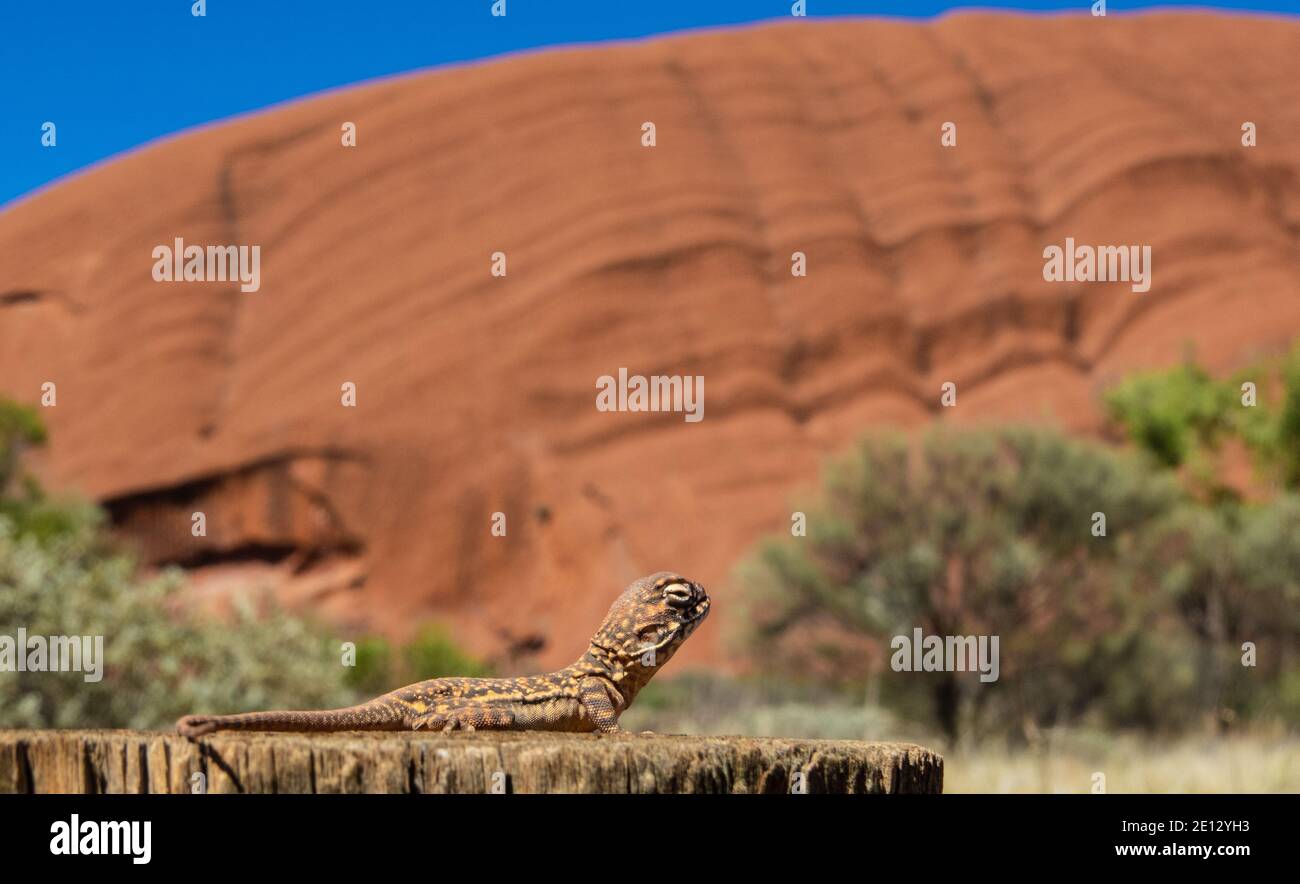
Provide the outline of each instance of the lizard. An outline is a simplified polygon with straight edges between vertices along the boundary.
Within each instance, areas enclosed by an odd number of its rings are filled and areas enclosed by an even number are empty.
[[[615,601],[582,656],[573,664],[545,675],[510,678],[440,677],[411,684],[355,706],[329,710],[269,711],[227,715],[188,715],[175,725],[181,735],[193,738],[221,730],[316,732],[363,730],[427,730],[431,731],[536,730],[607,734],[625,732],[617,721],[639,692],[708,616],[711,602],[702,585],[671,572],[659,572],[631,582]]]

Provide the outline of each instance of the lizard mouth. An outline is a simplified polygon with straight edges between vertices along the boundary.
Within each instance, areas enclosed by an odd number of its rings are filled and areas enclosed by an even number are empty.
[[[706,596],[699,601],[688,611],[683,611],[683,619],[687,622],[693,624],[697,624],[705,618],[709,612],[710,608],[710,601]]]

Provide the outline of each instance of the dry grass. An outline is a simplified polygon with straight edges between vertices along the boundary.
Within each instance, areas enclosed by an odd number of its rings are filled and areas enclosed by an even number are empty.
[[[938,736],[896,718],[887,710],[841,696],[819,693],[802,686],[689,676],[657,686],[624,715],[622,722],[628,729],[673,733],[809,738],[913,741],[940,751],[945,757],[945,793],[1087,793],[1093,791],[1093,774],[1103,773],[1107,793],[1300,793],[1300,736],[1281,729],[1259,729],[1227,736],[1191,736],[1162,740],[1137,735],[1086,731],[1047,732],[1038,746],[1009,748],[1001,743],[949,747]]]
[[[1187,738],[1166,742],[1155,742],[1127,736],[1090,740],[1088,746],[1067,745],[1041,750],[1009,751],[997,748],[945,753],[945,792],[1038,793],[1091,793],[1095,773],[1104,774],[1106,793],[1249,793],[1300,792],[1300,738],[1261,734],[1214,738]]]

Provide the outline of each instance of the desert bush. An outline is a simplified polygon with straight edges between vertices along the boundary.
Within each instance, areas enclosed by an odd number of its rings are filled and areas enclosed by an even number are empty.
[[[1046,728],[1069,725],[1179,732],[1213,719],[1223,725],[1246,718],[1296,719],[1294,703],[1300,632],[1300,498],[1290,494],[1260,503],[1207,503],[1183,489],[1177,475],[1141,452],[1124,452],[1043,429],[936,430],[916,441],[876,434],[827,470],[821,499],[808,510],[808,536],[765,541],[737,569],[747,611],[741,619],[741,644],[762,670],[816,672],[825,682],[849,682],[880,674],[880,700],[903,718],[937,728],[950,739],[998,733],[1035,740]],[[982,684],[972,672],[893,672],[888,665],[890,639],[918,628],[927,636],[999,636],[999,680]],[[1258,665],[1243,666],[1243,643],[1256,643]],[[1093,513],[1106,514],[1106,534],[1093,534]]]
[[[393,664],[393,651],[390,642],[385,638],[378,636],[368,636],[356,642],[356,654],[355,665],[348,668],[346,675],[347,683],[359,694],[371,697],[384,693],[398,686]]]
[[[493,667],[469,655],[453,640],[444,627],[438,624],[427,624],[418,632],[413,640],[403,648],[404,677],[410,681],[414,681],[444,676],[485,677],[493,675]]]
[[[910,716],[926,716],[951,738],[964,728],[1039,728],[1078,719],[1104,702],[1114,674],[1143,654],[1157,653],[1141,636],[1145,600],[1123,591],[1122,555],[1184,501],[1176,481],[1146,469],[1140,459],[1040,428],[931,432],[914,447],[905,438],[872,434],[851,456],[828,467],[822,500],[809,510],[807,537],[765,542],[741,568],[738,582],[747,589],[746,646],[761,663],[849,679],[884,670],[882,699]],[[928,636],[999,636],[1001,671],[996,684],[982,684],[972,672],[889,673],[883,663],[892,636],[909,636],[917,626]],[[1106,513],[1106,536],[1092,534],[1093,512]]]
[[[11,482],[21,474],[19,458],[27,447],[43,445],[48,437],[36,409],[0,398],[0,496],[6,496]]]
[[[102,680],[87,683],[83,672],[0,671],[0,727],[160,727],[189,712],[334,705],[351,701],[337,644],[326,640],[324,630],[247,598],[239,603],[230,621],[202,621],[187,614],[178,603],[184,580],[177,570],[142,578],[131,555],[117,549],[108,536],[103,511],[84,501],[51,499],[22,467],[19,455],[25,448],[43,443],[46,434],[34,411],[0,401],[0,634],[16,641],[19,627],[30,636],[103,636]]]
[[[1262,474],[1284,488],[1300,491],[1300,343],[1283,357],[1260,362],[1225,378],[1214,378],[1189,355],[1178,367],[1134,373],[1104,393],[1103,400],[1108,416],[1139,447],[1168,467],[1190,467],[1190,477],[1212,499],[1222,499],[1225,488],[1218,483],[1216,458],[1225,439],[1239,439],[1250,452]],[[1243,385],[1248,380],[1256,385],[1255,405],[1245,405]]]
[[[1263,403],[1252,408],[1243,408],[1238,411],[1239,432],[1265,468],[1274,472],[1284,487],[1300,491],[1300,343],[1285,358],[1247,373],[1253,376],[1271,376],[1277,380],[1267,386]],[[1244,379],[1244,373],[1233,381]]]
[[[1105,393],[1104,401],[1109,417],[1123,427],[1133,442],[1150,453],[1166,466],[1179,467],[1199,453],[1217,446],[1222,438],[1234,428],[1233,410],[1239,407],[1238,397],[1230,385],[1213,378],[1190,358],[1174,368],[1133,374]]]
[[[105,550],[98,516],[91,516],[73,530],[45,540],[32,536],[17,537],[11,520],[0,517],[0,633],[14,638],[20,626],[30,635],[103,636],[102,681],[86,682],[82,672],[0,672],[0,724],[16,727],[161,727],[188,712],[333,705],[351,701],[336,646],[301,620],[241,603],[231,622],[201,622],[183,613],[175,602],[183,581],[176,572],[141,580],[129,555]]]
[[[1144,549],[1134,561],[1144,580],[1157,586],[1185,627],[1192,643],[1180,656],[1179,672],[1193,669],[1202,707],[1226,723],[1245,717],[1277,717],[1295,723],[1300,717],[1291,685],[1300,684],[1300,545],[1300,499],[1294,491],[1300,488],[1300,344],[1283,357],[1261,362],[1224,379],[1215,379],[1189,359],[1178,367],[1136,374],[1105,395],[1110,415],[1139,446],[1170,467],[1190,466],[1182,478],[1205,505],[1185,508],[1144,539]],[[1223,484],[1219,450],[1228,438],[1242,442],[1266,481],[1243,495]],[[1246,641],[1256,648],[1256,665],[1243,666]],[[1255,384],[1255,405],[1246,404],[1244,382]]]
[[[1188,647],[1179,655],[1183,666],[1194,668],[1199,707],[1228,723],[1245,718],[1278,718],[1300,724],[1300,713],[1287,686],[1300,681],[1300,527],[1300,496],[1288,492],[1268,501],[1235,506],[1187,507],[1153,531],[1133,559],[1140,582],[1153,586],[1184,629]],[[1254,660],[1246,666],[1247,641],[1253,649]]]
[[[1175,510],[1185,499],[1174,479],[1146,468],[1141,459],[1040,429],[934,431],[913,445],[901,437],[871,436],[852,455],[828,468],[823,499],[808,514],[808,537],[766,542],[739,570],[739,583],[746,588],[748,616],[744,644],[760,664],[822,672],[829,678],[863,678],[871,671],[884,671],[881,699],[910,717],[925,716],[951,738],[961,730],[1015,727],[1029,731],[1077,719],[1096,709],[1111,689],[1112,675],[1157,650],[1142,639],[1145,599],[1125,591],[1122,558],[1143,533]],[[891,636],[910,635],[917,626],[927,635],[999,635],[1001,669],[997,683],[983,684],[970,672],[892,673],[883,666]],[[1093,513],[1107,516],[1106,536],[1093,536]]]
[[[0,517],[9,518],[15,532],[20,535],[32,534],[44,538],[72,531],[85,518],[84,505],[76,501],[57,501],[49,499],[37,479],[22,468],[21,457],[26,450],[44,445],[47,440],[46,431],[35,409],[0,399]]]
[[[357,643],[356,666],[349,670],[348,681],[362,695],[373,696],[416,681],[445,676],[482,677],[493,675],[493,667],[469,654],[461,648],[440,624],[424,625],[409,643],[397,646],[385,638],[372,636]]]

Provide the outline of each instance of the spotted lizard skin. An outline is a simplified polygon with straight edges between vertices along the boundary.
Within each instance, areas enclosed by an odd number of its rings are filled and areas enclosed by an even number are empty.
[[[613,733],[622,730],[617,719],[641,690],[704,620],[711,603],[702,586],[672,572],[660,572],[633,582],[618,597],[580,660],[551,674],[514,678],[437,678],[406,686],[356,706],[332,710],[274,711],[212,716],[188,715],[177,722],[178,733],[192,738],[220,730],[316,732],[362,730],[530,730]]]

